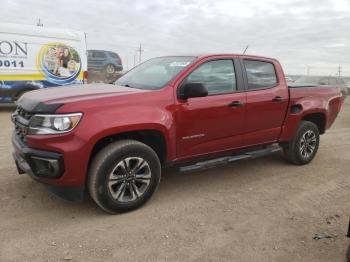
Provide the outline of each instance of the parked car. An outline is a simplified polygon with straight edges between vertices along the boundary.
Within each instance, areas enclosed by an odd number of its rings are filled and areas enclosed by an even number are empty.
[[[344,102],[348,94],[348,89],[344,82],[341,78],[329,76],[325,77],[321,76],[302,76],[293,83],[289,84],[295,87],[300,86],[311,86],[309,87],[316,86],[339,87],[341,90],[343,100]]]
[[[68,200],[81,200],[86,189],[95,202],[104,210],[110,213],[122,212],[135,209],[146,203],[154,193],[160,181],[162,171],[167,166],[179,166],[181,171],[198,170],[243,159],[249,159],[283,150],[286,159],[293,164],[302,165],[310,163],[317,153],[321,135],[332,125],[342,106],[340,89],[323,87],[288,88],[281,66],[277,60],[263,57],[240,55],[210,55],[206,56],[174,56],[155,58],[141,64],[122,76],[114,85],[102,84],[93,84],[82,87],[68,87],[64,89],[45,89],[28,93],[22,96],[12,117],[15,127],[13,137],[14,157],[19,173],[27,173],[35,179],[46,184],[54,193]]]
[[[85,33],[73,30],[15,24],[0,23],[0,103],[7,103],[15,102],[23,93],[34,90],[43,88],[64,86],[70,84],[82,84],[86,78],[87,64]]]
[[[16,101],[26,92],[44,88],[44,85],[42,81],[37,81],[31,80],[33,81],[6,81],[6,85],[4,81],[0,81],[0,89],[1,97],[0,102],[6,103],[10,103]]]
[[[122,62],[120,56],[116,53],[110,51],[96,50],[88,50],[88,71],[97,72],[101,72],[108,75],[112,75],[116,73],[118,71],[122,71],[123,69]]]

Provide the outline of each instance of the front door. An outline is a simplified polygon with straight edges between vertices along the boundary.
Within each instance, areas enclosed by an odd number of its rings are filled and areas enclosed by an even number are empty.
[[[244,123],[246,99],[246,94],[241,92],[237,83],[242,83],[236,79],[241,76],[236,73],[234,60],[230,59],[220,59],[204,62],[191,72],[183,82],[200,82],[208,89],[208,97],[190,98],[185,101],[180,101],[176,115],[177,158],[183,158],[208,154],[230,149],[241,147],[243,143],[242,137],[244,129]]]

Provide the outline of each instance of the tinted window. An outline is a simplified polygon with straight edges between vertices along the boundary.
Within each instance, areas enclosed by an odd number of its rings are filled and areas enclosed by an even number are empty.
[[[94,55],[93,56],[97,58],[105,58],[106,56],[104,52],[98,51],[94,51]]]
[[[275,86],[277,83],[277,79],[274,67],[272,63],[259,61],[248,60],[244,60],[244,63],[247,75],[248,81],[248,89],[260,89],[269,88]]]
[[[216,94],[228,93],[232,92],[236,90],[236,82],[234,66],[232,60],[216,60],[214,61],[206,62],[193,71],[188,77],[186,81],[189,82],[201,82],[207,89],[209,95]]]

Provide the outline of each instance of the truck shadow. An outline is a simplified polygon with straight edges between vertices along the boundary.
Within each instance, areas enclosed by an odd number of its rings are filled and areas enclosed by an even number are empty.
[[[174,168],[169,169],[165,171],[158,190],[147,204],[139,209],[125,214],[118,214],[118,216],[131,216],[138,215],[151,216],[156,212],[162,212],[162,209],[168,209],[170,205],[182,205],[184,200],[189,201],[195,200],[196,197],[206,197],[214,193],[213,188],[220,190],[228,185],[232,186],[232,190],[238,189],[242,184],[255,181],[253,179],[267,179],[268,177],[281,175],[280,169],[284,169],[289,165],[277,155],[246,161],[242,161],[201,171],[181,172]],[[93,217],[109,217],[110,215],[101,210],[93,201],[86,192],[83,202],[68,202],[48,192],[44,186],[40,185],[33,181],[31,187],[35,187],[38,193],[31,196],[31,201],[36,202],[41,207],[36,212],[50,212],[51,217],[55,213],[54,217],[60,217],[64,220],[78,219],[83,220]],[[32,208],[37,204],[31,203]],[[35,195],[37,195],[37,199],[34,199]],[[270,168],[263,170],[268,166]]]

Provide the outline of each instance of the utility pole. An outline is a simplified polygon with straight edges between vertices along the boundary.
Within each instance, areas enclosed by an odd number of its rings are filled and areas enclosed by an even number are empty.
[[[43,27],[43,22],[42,24],[40,17],[37,23],[37,26]]]
[[[307,72],[307,76],[311,75],[310,74],[310,66],[307,65],[306,68]]]
[[[135,51],[134,54],[133,59],[134,57],[134,68],[136,65],[136,59],[137,51]]]
[[[140,45],[136,52],[140,53],[139,54],[139,65],[141,63],[141,59],[142,53],[144,50],[142,49],[141,42]]]
[[[340,79],[341,76],[342,68],[340,64],[339,63],[338,70],[338,76]]]

